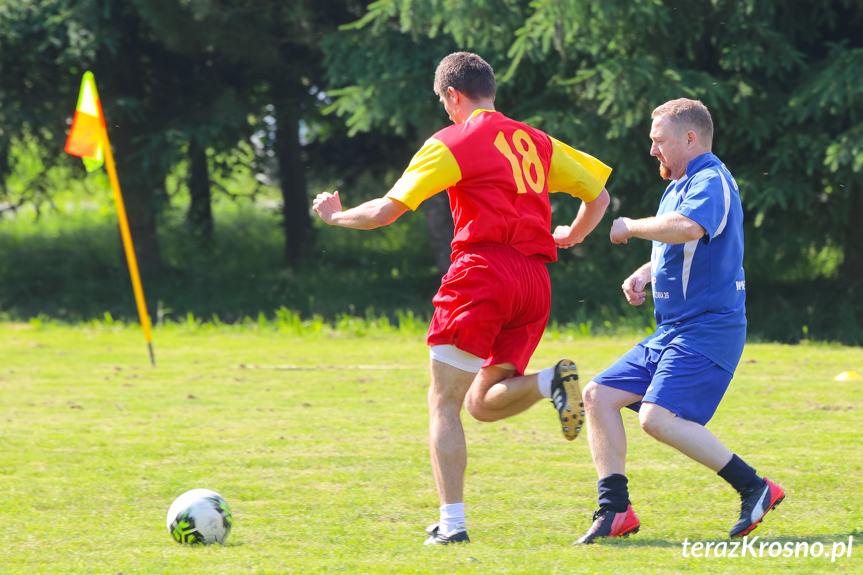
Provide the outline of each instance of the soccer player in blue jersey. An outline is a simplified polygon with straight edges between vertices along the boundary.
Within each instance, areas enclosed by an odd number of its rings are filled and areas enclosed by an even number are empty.
[[[645,285],[651,283],[657,329],[584,387],[588,440],[598,476],[599,506],[590,529],[576,543],[590,543],[601,537],[619,537],[638,531],[640,524],[630,502],[625,472],[626,438],[620,411],[626,406],[638,411],[641,428],[656,439],[671,446],[720,475],[738,491],[742,500],[740,517],[729,533],[732,538],[750,533],[768,512],[786,496],[782,488],[764,477],[728,449],[705,426],[712,417],[731,380],[742,353],[746,332],[742,210],[737,183],[721,160],[711,152],[713,125],[709,110],[699,101],[677,98],[652,111],[651,154],[659,160],[661,178],[671,181],[664,193],[655,217],[636,219],[621,217],[613,221],[610,236],[612,243],[625,244],[631,237],[652,240],[651,259],[623,281],[622,289],[630,305],[641,305],[646,299]]]

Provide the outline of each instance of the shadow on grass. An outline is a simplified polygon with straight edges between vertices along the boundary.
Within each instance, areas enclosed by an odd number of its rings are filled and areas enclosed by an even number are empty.
[[[822,534],[772,537],[760,536],[757,531],[750,533],[747,537],[746,542],[757,540],[756,550],[762,546],[767,547],[772,544],[777,543],[784,547],[786,544],[801,545],[805,544],[811,547],[815,543],[825,546],[837,544],[853,545],[855,539],[863,536],[863,531],[855,529],[847,532],[832,534]],[[659,538],[647,538],[635,536],[629,537],[604,539],[596,543],[583,547],[587,548],[596,547],[605,547],[609,548],[618,547],[626,548],[631,547],[641,548],[646,547],[669,548],[675,547],[682,548],[683,540],[678,541]],[[744,538],[731,538],[720,538],[688,539],[690,543],[698,542],[707,543],[738,542],[743,545]]]
[[[579,547],[648,547],[667,548],[676,547],[678,548],[682,546],[682,542],[656,538],[644,538],[636,536],[630,537],[606,539],[599,542],[586,546],[576,546]]]

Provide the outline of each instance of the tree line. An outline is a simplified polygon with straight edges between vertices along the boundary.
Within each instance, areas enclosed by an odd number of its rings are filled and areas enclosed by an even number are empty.
[[[69,161],[61,152],[83,70],[93,69],[99,84],[140,262],[146,273],[159,273],[161,261],[156,227],[166,198],[165,177],[182,162],[190,198],[186,220],[205,246],[215,227],[211,208],[214,176],[244,162],[260,172],[272,164],[281,199],[285,266],[292,267],[315,250],[309,200],[321,184],[357,185],[349,204],[386,191],[385,177],[373,191],[358,184],[367,176],[398,173],[424,138],[447,122],[431,89],[434,66],[442,56],[458,48],[479,52],[494,66],[499,80],[498,108],[606,161],[615,168],[609,184],[616,212],[639,217],[653,212],[662,189],[648,145],[649,114],[658,103],[681,96],[702,99],[712,112],[716,126],[714,149],[736,175],[746,212],[747,268],[751,278],[769,287],[813,282],[859,293],[863,279],[863,195],[859,181],[863,160],[863,7],[856,0],[540,0],[378,0],[369,4],[348,0],[68,0],[0,1],[0,184],[16,169],[16,146],[33,143],[46,166]],[[440,267],[445,267],[450,226],[445,196],[439,194],[422,209]],[[38,183],[17,196],[0,186],[0,199],[7,210],[52,192]],[[596,247],[609,262],[619,261],[608,246]]]

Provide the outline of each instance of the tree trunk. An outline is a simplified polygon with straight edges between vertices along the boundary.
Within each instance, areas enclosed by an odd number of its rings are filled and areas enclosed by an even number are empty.
[[[276,135],[275,149],[283,202],[283,222],[285,237],[285,248],[284,257],[286,265],[291,266],[299,261],[307,244],[311,228],[310,209],[301,144],[299,138],[299,123],[300,119],[299,100],[295,95],[293,87],[281,85],[275,87]]]
[[[451,244],[454,234],[454,224],[450,207],[448,194],[443,190],[422,203],[420,208],[424,215],[436,265],[440,276],[446,273],[451,263]],[[428,136],[440,129],[440,120],[438,116],[423,118],[419,124],[417,131],[419,137],[416,144],[418,150]]]
[[[154,151],[158,147],[153,141],[154,128],[153,119],[144,103],[148,101],[151,85],[143,80],[145,66],[142,62],[141,49],[140,22],[134,12],[120,8],[123,3],[113,3],[118,9],[112,20],[117,29],[117,36],[122,39],[114,50],[100,50],[95,67],[102,97],[111,94],[105,103],[105,119],[115,161],[137,262],[145,287],[147,276],[158,275],[163,269],[156,227],[159,203],[166,197],[165,180],[167,167],[162,165]],[[114,108],[114,104],[122,100],[140,103],[140,110],[135,114],[121,107]]]
[[[843,247],[844,257],[839,270],[839,277],[841,281],[851,288],[859,289],[863,288],[863,227],[861,223],[863,219],[863,191],[850,189],[850,203]]]
[[[10,149],[9,142],[4,138],[0,137],[0,203],[3,203],[7,194],[6,183],[8,177],[10,173],[9,155]],[[0,210],[1,213],[4,210]]]
[[[158,275],[162,268],[162,263],[157,233],[157,207],[160,194],[164,195],[165,178],[162,170],[152,164],[144,167],[139,159],[146,156],[147,151],[136,149],[135,139],[128,136],[143,133],[144,127],[135,125],[130,125],[121,129],[116,129],[111,135],[115,144],[113,148],[120,184],[138,265],[142,275]]]
[[[126,178],[129,183],[123,187],[124,201],[127,213],[130,231],[135,249],[136,257],[141,274],[155,276],[160,274],[162,270],[161,254],[158,239],[156,222],[155,191],[155,186],[164,186],[164,182],[151,186],[144,184],[132,183],[132,178]]]
[[[441,276],[445,274],[451,264],[451,244],[454,233],[454,224],[448,198],[447,192],[441,192],[424,201],[422,206],[438,271]]]
[[[211,202],[211,192],[206,149],[193,139],[189,144],[188,152],[190,163],[190,168],[188,184],[190,195],[190,204],[187,215],[187,222],[193,235],[200,240],[202,247],[210,246],[214,226]]]

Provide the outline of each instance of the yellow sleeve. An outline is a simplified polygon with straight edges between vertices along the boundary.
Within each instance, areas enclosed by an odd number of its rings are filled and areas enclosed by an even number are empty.
[[[440,141],[434,138],[429,138],[414,156],[405,171],[386,196],[402,203],[412,210],[416,210],[423,201],[445,189],[461,181],[461,173],[459,165],[450,150]]]
[[[563,192],[588,202],[592,201],[601,193],[611,173],[611,168],[595,158],[571,147],[551,137],[553,147],[548,185],[549,192]]]

